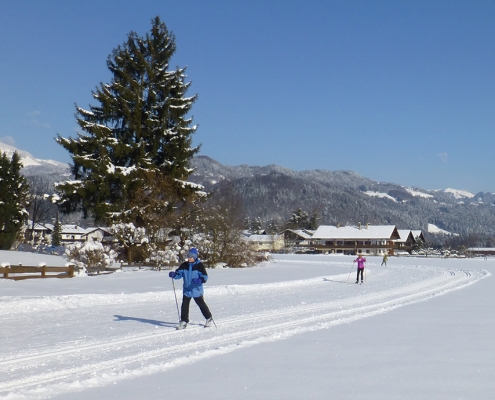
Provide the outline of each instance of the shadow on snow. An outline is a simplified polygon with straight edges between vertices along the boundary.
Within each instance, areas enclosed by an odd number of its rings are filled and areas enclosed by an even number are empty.
[[[149,319],[140,318],[123,316],[119,315],[113,315],[116,319],[116,321],[135,321],[143,323],[146,323],[159,326],[170,327],[176,327],[178,323],[176,322],[168,322],[160,321]]]

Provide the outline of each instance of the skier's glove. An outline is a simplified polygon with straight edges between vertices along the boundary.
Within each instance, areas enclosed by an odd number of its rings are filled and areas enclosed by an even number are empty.
[[[170,278],[174,278],[176,276],[176,272],[172,271],[170,273],[169,271],[169,276]]]
[[[202,284],[202,282],[201,278],[193,278],[192,281],[192,283],[198,285]]]

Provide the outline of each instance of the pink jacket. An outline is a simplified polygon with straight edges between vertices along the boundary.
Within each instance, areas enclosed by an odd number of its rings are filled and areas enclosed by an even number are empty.
[[[363,269],[365,268],[365,264],[366,260],[363,256],[363,258],[358,258],[355,260],[353,261],[358,263],[358,269]]]

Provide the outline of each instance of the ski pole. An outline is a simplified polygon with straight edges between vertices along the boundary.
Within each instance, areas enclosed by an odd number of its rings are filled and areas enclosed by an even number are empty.
[[[218,329],[215,322],[213,318],[211,316],[211,319],[216,329]]]
[[[178,303],[177,298],[175,286],[174,280],[175,279],[171,278],[172,280],[174,293],[175,299],[178,315],[179,321],[181,320],[180,316]]]

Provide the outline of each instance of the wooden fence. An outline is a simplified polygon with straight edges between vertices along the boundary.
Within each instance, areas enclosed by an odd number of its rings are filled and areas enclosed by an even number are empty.
[[[71,264],[62,267],[42,265],[36,266],[25,266],[21,264],[16,265],[2,264],[0,267],[0,277],[6,279],[19,280],[37,278],[70,278],[74,277],[75,265]]]

